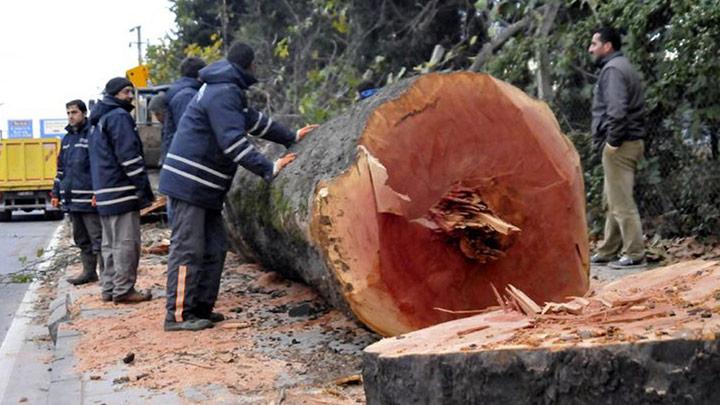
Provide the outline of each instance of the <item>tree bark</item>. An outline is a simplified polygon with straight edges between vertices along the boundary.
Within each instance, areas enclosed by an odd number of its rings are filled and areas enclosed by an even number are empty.
[[[278,271],[287,276],[301,278],[318,289],[334,306],[350,311],[371,329],[383,335],[395,335],[464,316],[435,308],[454,311],[479,309],[496,304],[491,284],[501,288],[511,283],[538,301],[584,294],[588,285],[588,248],[582,176],[578,155],[546,105],[532,99],[514,87],[481,73],[430,74],[392,84],[316,130],[292,149],[299,157],[269,185],[240,169],[226,203],[226,218],[238,251],[252,252],[266,268]]]

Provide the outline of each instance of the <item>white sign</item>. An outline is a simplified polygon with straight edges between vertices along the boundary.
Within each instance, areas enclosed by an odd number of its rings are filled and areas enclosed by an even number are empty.
[[[40,119],[40,133],[41,137],[61,137],[66,134],[65,128],[68,124],[67,119]]]

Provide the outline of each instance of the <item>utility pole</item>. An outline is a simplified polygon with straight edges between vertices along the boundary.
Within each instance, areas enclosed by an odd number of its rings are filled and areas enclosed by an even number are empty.
[[[132,41],[129,45],[131,47],[135,44],[137,45],[138,55],[138,65],[142,65],[142,47],[141,26],[139,25],[130,29],[129,32],[137,31],[137,42],[133,43]]]
[[[222,37],[224,54],[226,54],[229,46],[228,41],[227,32],[229,15],[228,17],[227,2],[228,1],[224,0],[222,2],[221,18],[222,30]]]

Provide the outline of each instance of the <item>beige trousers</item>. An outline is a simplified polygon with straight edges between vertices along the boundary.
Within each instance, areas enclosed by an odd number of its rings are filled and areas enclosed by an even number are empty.
[[[633,194],[635,173],[638,162],[642,159],[644,152],[644,141],[640,140],[626,141],[616,150],[611,150],[606,143],[602,153],[602,162],[604,174],[603,202],[606,209],[606,218],[603,241],[598,248],[597,253],[603,257],[619,256],[624,255],[634,260],[643,259],[645,252],[642,227],[638,209]]]

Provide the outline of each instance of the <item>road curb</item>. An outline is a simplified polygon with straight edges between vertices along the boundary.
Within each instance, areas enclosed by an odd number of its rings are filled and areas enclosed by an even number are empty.
[[[35,278],[28,288],[17,310],[13,320],[0,349],[0,402],[2,402],[8,390],[11,376],[16,365],[16,360],[22,357],[26,336],[32,329],[32,319],[38,312],[35,308],[38,292],[41,287],[43,282],[40,278]],[[54,253],[64,228],[62,223],[56,229],[41,259],[41,262],[38,267],[37,273],[44,273],[50,265],[52,256]]]
[[[53,344],[57,344],[57,333],[60,323],[69,320],[70,300],[70,295],[66,293],[66,294],[56,297],[49,306],[50,314],[47,327]]]

